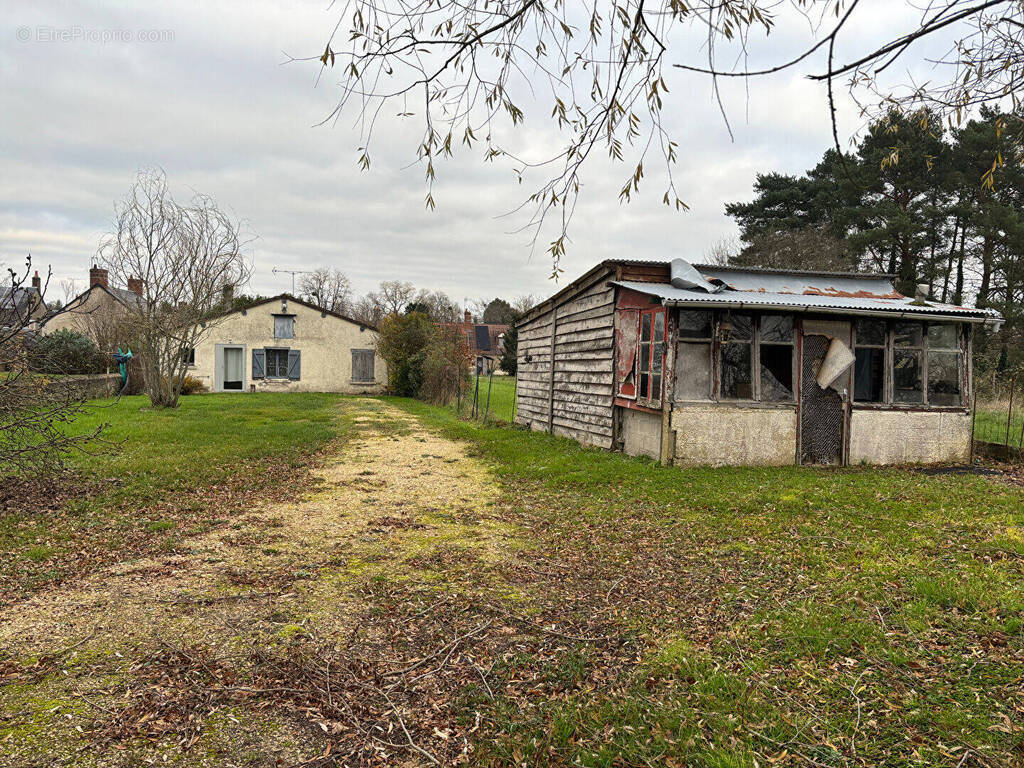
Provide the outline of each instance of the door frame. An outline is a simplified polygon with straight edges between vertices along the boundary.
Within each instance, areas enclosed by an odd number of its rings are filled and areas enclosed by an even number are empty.
[[[802,446],[804,414],[803,391],[804,353],[805,349],[804,340],[805,335],[829,335],[813,329],[816,323],[836,325],[846,324],[845,333],[841,336],[833,336],[843,341],[852,349],[853,323],[851,319],[843,320],[835,320],[816,317],[808,319],[802,317],[796,340],[798,361],[796,386],[797,404],[796,464],[804,466],[820,466],[813,464],[804,464]],[[840,381],[845,381],[846,396],[841,395],[842,399],[840,446],[840,452],[837,466],[847,466],[849,462],[849,454],[851,419],[852,365],[850,368],[840,376]],[[806,325],[811,325],[811,330],[807,329]]]
[[[245,344],[214,344],[214,392],[245,392],[248,378],[246,372],[247,348]],[[224,355],[224,351],[228,349],[239,349],[242,353],[242,388],[239,390],[225,390],[224,385],[225,362]]]

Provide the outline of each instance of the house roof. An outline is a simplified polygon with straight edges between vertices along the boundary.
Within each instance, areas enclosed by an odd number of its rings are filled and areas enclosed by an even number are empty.
[[[479,323],[460,321],[461,322],[438,323],[439,328],[453,328],[466,334],[467,341],[470,345],[470,350],[473,354],[486,353],[493,355],[500,354],[502,351],[498,342],[501,335],[507,332],[511,326],[509,324]]]
[[[212,315],[207,319],[212,320],[258,307],[277,301],[285,300],[342,320],[352,323],[361,327],[376,331],[380,330],[376,326],[327,309],[301,299],[287,293],[283,293],[256,302],[241,308],[228,310]]]
[[[16,288],[7,287],[0,296],[0,311],[8,311],[16,309],[22,310],[31,302],[37,301],[41,298],[37,289],[33,287],[27,288],[20,287]]]

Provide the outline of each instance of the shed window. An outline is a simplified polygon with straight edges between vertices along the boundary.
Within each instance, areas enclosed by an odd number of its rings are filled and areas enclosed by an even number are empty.
[[[652,405],[660,405],[662,393],[665,333],[665,323],[666,315],[663,308],[641,311],[640,320],[640,333],[638,378],[639,382],[638,397]]]
[[[712,367],[711,353],[713,330],[713,320],[711,311],[702,311],[680,310],[678,317],[678,341],[675,368],[674,398],[681,401],[690,400],[708,400],[711,395]]]
[[[924,402],[923,373],[923,327],[921,323],[899,322],[894,327],[893,391],[895,403],[918,404]]]
[[[778,402],[793,400],[793,345],[794,329],[792,317],[777,315],[765,315],[760,318],[759,349],[760,385],[760,400]]]
[[[294,315],[274,315],[274,338],[283,339],[287,339],[294,338]]]
[[[732,313],[722,317],[719,328],[720,395],[722,399],[774,402],[787,402],[794,400],[794,321],[791,316],[770,314],[758,315]]]
[[[927,344],[928,348],[927,359],[928,401],[929,405],[950,406],[961,406],[960,377],[960,355],[957,326],[950,324],[929,324],[927,331]]]
[[[854,400],[858,402],[880,403],[884,402],[885,392],[884,386],[885,376],[885,350],[887,335],[887,323],[883,320],[860,319],[855,322]]]

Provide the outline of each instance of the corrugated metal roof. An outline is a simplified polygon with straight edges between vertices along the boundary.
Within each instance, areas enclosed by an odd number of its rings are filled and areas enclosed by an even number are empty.
[[[722,269],[714,267],[701,267],[699,271],[706,277],[720,279],[736,291],[746,291],[785,294],[813,295],[858,298],[881,298],[892,299],[903,298],[888,277],[876,275],[831,274],[808,272],[772,272],[748,270]]]
[[[670,284],[629,281],[617,281],[612,284],[631,290],[658,297],[666,305],[691,305],[767,308],[779,307],[805,311],[841,312],[851,314],[920,315],[927,316],[950,317],[969,322],[981,322],[987,319],[998,319],[1000,315],[992,310],[972,308],[932,302],[920,303],[896,293],[886,278],[851,278],[853,284],[847,285],[844,278],[833,278],[821,286],[807,285],[815,292],[768,290],[780,286],[775,280],[765,281],[766,275],[761,275],[762,282],[758,287],[724,291],[712,294],[692,290],[676,288]],[[881,283],[888,287],[893,296],[875,295],[868,289],[868,282],[874,288],[879,288]],[[788,274],[779,276],[787,287],[799,287],[800,282],[790,279]],[[736,280],[734,275],[728,281],[736,287],[749,284],[746,280]],[[713,277],[712,269],[702,268],[705,274]]]

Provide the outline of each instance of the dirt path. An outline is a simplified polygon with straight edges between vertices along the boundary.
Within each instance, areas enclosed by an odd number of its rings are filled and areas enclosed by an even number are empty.
[[[281,646],[300,636],[330,639],[354,631],[354,617],[366,607],[360,594],[377,580],[430,579],[423,564],[456,550],[488,563],[507,561],[515,545],[514,531],[493,515],[498,489],[485,465],[467,456],[463,446],[425,430],[412,417],[379,400],[347,401],[340,407],[359,410],[356,419],[360,434],[324,460],[311,491],[290,503],[266,506],[219,530],[187,542],[187,550],[162,557],[127,562],[74,583],[39,593],[0,612],[0,765],[139,765],[150,760],[177,765],[287,765],[313,757],[308,732],[258,707],[224,707],[192,735],[188,752],[181,750],[181,728],[169,727],[163,739],[132,738],[131,727],[115,716],[138,683],[139,660],[200,643],[222,656],[240,648]],[[116,730],[116,737],[97,738],[98,722]]]

